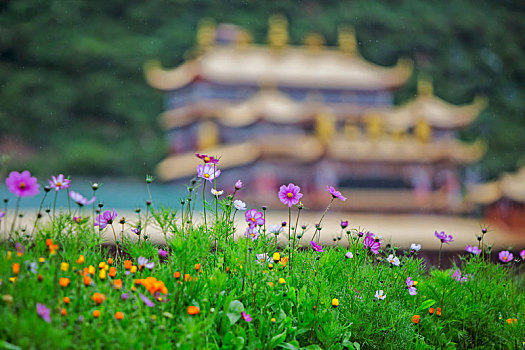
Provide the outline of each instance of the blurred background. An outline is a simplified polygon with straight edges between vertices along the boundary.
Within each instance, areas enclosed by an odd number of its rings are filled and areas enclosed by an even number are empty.
[[[170,183],[186,182],[191,176],[184,171],[199,163],[188,156],[199,150],[224,157],[226,168],[231,167],[230,179],[252,177],[256,195],[251,202],[263,201],[264,193],[285,181],[296,181],[313,193],[309,208],[322,207],[315,194],[325,182],[355,190],[361,205],[340,208],[364,212],[417,212],[500,217],[507,214],[505,226],[523,225],[525,195],[522,166],[525,160],[525,3],[521,1],[296,1],[125,1],[0,0],[0,148],[3,176],[10,170],[30,169],[40,180],[60,172],[88,183],[87,179],[125,186],[109,189],[108,201],[118,193],[138,193],[146,173],[156,175],[163,184],[155,190],[168,205],[177,192],[166,193]],[[277,131],[290,140],[268,151],[264,139]],[[257,145],[241,143],[249,139],[242,134],[257,139]],[[117,204],[133,207],[128,199]],[[378,209],[376,203],[391,203]]]

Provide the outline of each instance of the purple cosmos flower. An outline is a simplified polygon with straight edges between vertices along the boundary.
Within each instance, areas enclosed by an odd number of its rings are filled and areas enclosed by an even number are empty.
[[[159,258],[167,258],[165,257],[169,254],[168,253],[166,250],[160,249],[159,248],[158,253]]]
[[[137,260],[137,262],[139,269],[145,268],[150,269],[150,270],[154,268],[154,264],[155,265],[153,261],[150,262],[149,260],[144,257],[140,256]]]
[[[291,182],[288,186],[284,185],[281,186],[278,194],[280,201],[284,204],[289,206],[290,207],[297,204],[302,196],[304,195],[300,193],[300,187],[295,185]]]
[[[97,215],[94,226],[98,226],[101,228],[99,229],[104,229],[108,226],[106,225],[111,225],[118,215],[114,208],[112,212],[108,210],[101,214]]]
[[[46,307],[46,305],[38,303],[37,302],[36,307],[38,316],[39,316],[45,321],[48,323],[51,323],[50,313],[50,309]]]
[[[245,236],[249,238],[253,241],[254,241],[260,236],[258,228],[256,226],[252,227],[250,226],[246,229]]]
[[[235,190],[239,190],[242,189],[243,185],[242,181],[240,180],[238,180],[235,184]]]
[[[513,260],[513,255],[511,252],[507,251],[501,251],[499,254],[499,260],[503,262],[503,263],[507,263]]]
[[[121,300],[127,300],[129,298],[129,294],[127,293],[123,293],[121,296]]]
[[[140,227],[136,227],[138,228],[134,228],[130,230],[137,235],[140,235],[141,231],[141,228]]]
[[[345,254],[345,258],[349,259],[353,258],[353,254],[352,252],[348,252]]]
[[[373,234],[368,232],[363,242],[364,246],[364,247],[370,249],[376,256],[379,252],[379,250],[381,243],[379,237],[377,237]]]
[[[461,272],[458,268],[457,271],[456,269],[452,275],[452,278],[457,281],[461,283],[459,284],[462,284],[467,281],[470,277],[470,275],[464,275],[463,278]]]
[[[244,321],[249,322],[253,321],[252,320],[252,319],[251,315],[246,313],[246,312],[243,311],[241,314],[242,317]]]
[[[446,243],[447,244],[454,241],[452,235],[446,235],[444,231],[443,231],[439,233],[437,232],[439,231],[435,231],[435,235],[442,243]]]
[[[25,262],[28,266],[29,271],[33,273],[33,274],[37,274],[38,270],[38,264],[35,262],[31,262],[27,261]]]
[[[29,197],[37,195],[39,192],[39,185],[37,181],[36,177],[32,177],[29,171],[26,170],[21,173],[13,170],[5,181],[9,191],[19,197]]]
[[[525,260],[525,250],[521,250],[523,251],[519,251],[521,252],[519,253],[521,258],[524,260]]]
[[[479,255],[481,252],[481,250],[476,246],[467,245],[465,249],[466,251],[475,255]]]
[[[79,193],[74,191],[71,191],[69,195],[71,199],[77,203],[80,207],[91,204],[95,201],[95,196],[93,196],[91,200],[88,200],[83,196]]]
[[[317,252],[324,252],[324,249],[323,251],[322,246],[314,242],[315,241],[310,241],[310,244],[314,251],[315,250]]]
[[[214,166],[209,164],[205,164],[203,165],[201,164],[197,166],[197,176],[211,182],[221,174],[221,171]]]
[[[144,302],[143,303],[149,307],[154,307],[155,305],[151,300],[141,293],[139,293],[139,295],[140,299]]]
[[[334,199],[337,198],[341,200],[341,201],[345,201],[347,198],[342,195],[341,192],[337,191],[333,186],[327,186],[327,191],[330,192],[330,193]]]
[[[383,290],[379,290],[375,293],[374,297],[378,299],[379,300],[384,300],[386,297],[386,293],[385,295]]]
[[[406,283],[409,294],[413,296],[416,295],[417,295],[417,290],[415,286],[415,281],[413,281],[411,277],[409,277],[406,279]]]
[[[344,221],[342,219],[340,224],[342,229],[346,229],[344,228],[348,227],[348,223],[349,223],[348,221]]]
[[[212,156],[207,155],[203,154],[196,153],[195,156],[204,161],[205,164],[209,163],[218,164],[219,162],[220,161]]]
[[[265,221],[263,217],[263,213],[258,211],[254,208],[253,208],[245,213],[245,218],[246,222],[250,225],[251,228],[255,227],[258,225],[264,225]]]
[[[26,250],[26,249],[21,243],[17,242],[15,246],[17,253],[22,254],[24,254]]]
[[[54,176],[53,175],[51,180],[48,180],[50,187],[55,189],[55,191],[59,191],[61,189],[66,189],[70,187],[71,180],[64,178],[64,174],[60,174],[56,177]]]
[[[0,212],[0,223],[1,223],[3,218],[5,217],[5,213],[1,211]]]

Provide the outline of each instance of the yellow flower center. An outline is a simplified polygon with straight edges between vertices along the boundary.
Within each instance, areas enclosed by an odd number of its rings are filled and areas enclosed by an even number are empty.
[[[21,189],[22,189],[26,188],[26,184],[24,182],[20,182],[19,187]]]
[[[62,183],[61,182],[57,182],[56,185],[58,187],[62,186]]]
[[[254,218],[249,219],[253,222],[257,221],[254,219],[256,218]]]
[[[209,162],[210,160],[210,158],[209,157],[205,157],[204,160],[205,162]]]
[[[288,194],[287,192],[287,197],[290,198],[294,197],[293,196],[293,195],[290,191]]]
[[[205,174],[203,175],[205,178],[209,178],[211,176],[209,174]]]
[[[251,233],[251,236],[254,237],[255,237],[254,233]]]

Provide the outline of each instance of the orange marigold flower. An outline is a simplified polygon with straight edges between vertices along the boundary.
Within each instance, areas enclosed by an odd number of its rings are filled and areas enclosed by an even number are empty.
[[[196,265],[195,263],[195,268],[196,272],[199,272],[201,268],[201,264],[197,263]]]
[[[66,304],[69,304],[70,302],[70,298],[66,296],[66,297],[63,298],[63,302]]]
[[[417,324],[419,323],[420,319],[420,315],[413,315],[411,319],[412,323]]]
[[[12,270],[13,274],[18,275],[20,271],[20,264],[18,263],[13,263],[12,266]]]
[[[96,271],[95,267],[92,265],[91,264],[88,268],[88,272],[90,275],[94,275]]]
[[[122,287],[122,281],[121,279],[117,279],[113,281],[113,285],[115,289],[121,289]]]
[[[435,310],[434,308],[430,308],[429,310],[429,314],[431,315],[434,314]]]
[[[272,288],[274,286],[273,282],[269,282],[269,284]]]
[[[174,276],[176,279],[180,279],[181,277],[181,273],[178,271],[177,270],[174,274]]]
[[[196,306],[188,306],[187,311],[188,314],[192,316],[196,315],[200,313],[200,309]]]
[[[124,263],[124,268],[127,269],[131,269],[132,265],[132,261],[128,260],[125,260]]]
[[[282,266],[286,266],[289,258],[287,257],[283,257],[282,259],[281,257],[280,263]]]
[[[115,315],[115,319],[120,320],[122,320],[124,318],[124,314],[123,313],[119,311],[120,312],[116,312]]]
[[[67,314],[67,310],[64,308],[62,308],[60,313],[62,316],[66,316]]]
[[[511,325],[512,324],[517,323],[517,319],[515,318],[510,318],[506,320],[507,324]]]
[[[98,266],[100,270],[101,269],[104,269],[106,266],[106,262],[100,262]]]
[[[437,316],[441,316],[441,309],[442,308],[438,307],[436,312]]]
[[[62,262],[60,266],[60,270],[66,272],[68,271],[69,265],[68,263],[64,262]]]
[[[69,285],[70,281],[70,279],[65,277],[61,277],[63,278],[60,278],[59,283],[60,286],[65,288],[66,287]]]
[[[48,238],[47,240],[46,238],[46,246],[48,246],[48,247],[53,244],[53,243],[52,239]]]
[[[100,304],[106,299],[105,295],[97,292],[93,294],[92,299],[96,304]]]
[[[184,276],[184,280],[185,282],[193,280],[192,279],[192,278],[189,274],[185,274]]]
[[[131,265],[130,272],[132,273],[136,273],[137,271],[137,266],[133,265],[132,267]]]
[[[112,279],[113,278],[116,276],[117,271],[115,267],[111,267],[109,270],[109,275]]]
[[[92,314],[93,316],[93,317],[97,318],[100,317],[100,311],[98,310],[94,310]]]
[[[230,268],[228,267],[227,266],[225,271],[228,273],[230,272]]]
[[[111,265],[113,264],[113,259],[111,258],[109,258],[107,262],[110,266]]]
[[[92,281],[90,276],[84,276],[83,281],[84,285],[87,286],[91,285],[91,283]]]
[[[78,259],[76,260],[76,264],[83,264],[85,261],[85,257],[83,255],[79,255]]]

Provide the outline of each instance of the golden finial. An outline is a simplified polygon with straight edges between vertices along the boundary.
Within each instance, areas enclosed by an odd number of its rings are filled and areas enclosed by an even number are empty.
[[[304,43],[310,51],[314,52],[318,52],[321,50],[325,43],[325,41],[322,35],[318,33],[311,33],[306,36]]]
[[[237,47],[241,48],[245,48],[246,47],[253,42],[253,38],[249,32],[245,30],[240,30],[235,40]]]
[[[338,42],[340,50],[345,53],[351,55],[357,55],[357,42],[356,38],[355,33],[352,27],[348,26],[340,26],[338,32]]]
[[[429,76],[425,74],[420,74],[417,87],[419,97],[420,96],[432,96],[433,94],[433,87],[432,78]]]
[[[213,147],[217,145],[219,140],[219,129],[216,123],[209,121],[204,121],[198,126],[197,135],[197,149],[200,151],[208,149]]]
[[[269,24],[268,41],[271,48],[277,49],[281,49],[285,47],[288,42],[287,21],[285,17],[281,15],[274,15],[269,18]]]
[[[376,140],[378,139],[383,135],[384,127],[383,119],[378,115],[373,114],[366,117],[365,121],[366,125],[366,131],[368,135],[372,140]]]
[[[422,143],[427,143],[430,141],[432,134],[432,129],[430,125],[422,118],[421,117],[416,124],[414,129],[414,133],[418,141]]]
[[[204,50],[208,48],[215,43],[215,23],[212,19],[204,18],[199,21],[197,32],[197,45],[199,50]]]
[[[328,111],[324,110],[319,112],[316,117],[315,124],[315,133],[319,140],[324,144],[326,144],[330,142],[335,133],[336,127],[336,120],[334,115]]]

